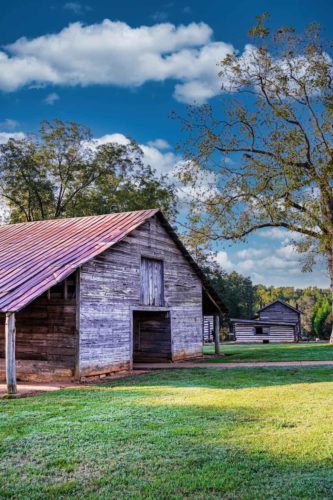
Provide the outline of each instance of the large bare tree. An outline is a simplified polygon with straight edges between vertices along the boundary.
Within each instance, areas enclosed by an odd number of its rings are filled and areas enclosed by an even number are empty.
[[[223,106],[191,108],[187,117],[183,121],[187,134],[184,150],[187,159],[181,175],[183,181],[194,185],[203,172],[209,170],[216,176],[216,187],[200,199],[194,200],[191,220],[193,233],[200,242],[209,239],[239,240],[259,229],[270,227],[282,227],[302,237],[294,239],[299,251],[306,252],[308,268],[313,264],[313,257],[317,252],[326,257],[333,290],[333,96],[333,68],[329,44],[324,44],[318,26],[312,25],[300,36],[292,28],[282,28],[272,34],[267,26],[267,15],[263,15],[250,31],[251,42],[242,54],[234,53],[226,57],[220,64],[220,72]]]

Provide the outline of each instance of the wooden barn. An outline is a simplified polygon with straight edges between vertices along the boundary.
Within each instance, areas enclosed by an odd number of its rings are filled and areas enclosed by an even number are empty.
[[[216,323],[226,310],[220,299],[162,214],[159,210],[142,211],[78,218],[43,221],[0,226],[0,376],[6,376],[9,393],[16,393],[16,378],[23,380],[42,380],[99,375],[132,368],[135,362],[173,361],[202,355],[203,338],[203,315],[213,315]]]
[[[282,342],[292,342],[296,341],[301,330],[301,311],[294,307],[278,299],[260,309],[257,313],[258,318],[252,320],[232,318],[230,321],[231,331],[236,341],[242,343],[259,343]]]

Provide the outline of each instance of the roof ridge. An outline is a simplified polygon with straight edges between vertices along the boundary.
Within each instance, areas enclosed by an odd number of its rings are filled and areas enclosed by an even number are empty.
[[[136,210],[130,211],[116,212],[112,212],[103,214],[89,215],[83,216],[69,217],[46,219],[32,221],[18,222],[14,223],[0,224],[0,230],[4,227],[10,227],[28,225],[33,224],[37,224],[54,223],[58,221],[60,222],[77,220],[97,218],[101,218],[110,216],[114,216],[134,214],[139,214],[145,212],[155,211],[155,213],[162,211],[160,208],[154,208],[150,209],[148,208],[146,209]]]
[[[279,302],[293,310],[299,312],[299,313],[303,312],[299,309],[293,306],[287,302],[283,301],[284,300],[277,298],[279,299],[276,299],[267,304],[258,310],[257,309],[257,313],[258,313],[277,302]]]

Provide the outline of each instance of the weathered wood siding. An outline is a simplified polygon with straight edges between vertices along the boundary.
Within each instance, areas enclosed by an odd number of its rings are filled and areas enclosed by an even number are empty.
[[[40,366],[42,361],[42,371],[48,371],[48,363],[52,372],[57,368],[67,368],[72,371],[65,370],[67,374],[73,372],[75,356],[75,317],[76,299],[72,295],[66,299],[59,294],[59,284],[54,295],[52,290],[44,294],[15,315],[16,319],[16,360],[34,360],[36,367]],[[0,314],[0,358],[5,358],[5,314]],[[26,371],[34,372],[34,363],[20,365],[27,367]],[[19,372],[22,379],[23,373]],[[64,292],[64,283],[62,288]]]
[[[214,342],[214,316],[209,315],[211,316],[204,316],[204,326],[203,328],[204,342]]]
[[[263,343],[263,341],[276,342],[294,342],[294,327],[286,325],[273,325],[269,326],[269,334],[255,334],[255,326],[243,323],[235,323],[234,326],[234,331],[236,338],[236,342],[243,343]]]
[[[285,305],[279,302],[276,302],[268,306],[264,310],[259,312],[259,319],[265,321],[278,321],[297,324],[297,329],[299,332],[299,314]]]
[[[143,306],[141,296],[141,257],[163,260],[164,286],[164,310],[170,312],[172,352],[172,359],[178,359],[202,354],[202,283],[166,231],[156,217],[151,219],[109,250],[83,265],[80,272],[80,375],[107,372],[131,367],[133,343],[132,334],[133,311],[140,308],[154,310],[154,306]]]

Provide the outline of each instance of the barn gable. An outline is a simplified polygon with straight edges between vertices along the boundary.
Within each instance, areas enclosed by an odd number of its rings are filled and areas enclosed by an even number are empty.
[[[301,314],[301,312],[298,308],[294,307],[280,299],[277,299],[264,306],[256,312],[259,314],[264,311],[268,309],[276,309],[280,308],[280,310],[289,309],[300,314]]]
[[[296,327],[296,334],[300,332],[300,317],[301,311],[294,307],[278,299],[269,304],[262,308],[258,311],[259,319],[261,320],[282,322],[286,322],[293,323]]]

